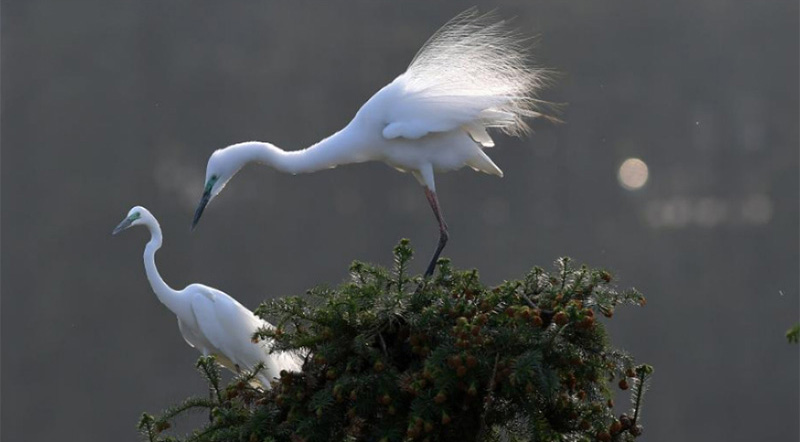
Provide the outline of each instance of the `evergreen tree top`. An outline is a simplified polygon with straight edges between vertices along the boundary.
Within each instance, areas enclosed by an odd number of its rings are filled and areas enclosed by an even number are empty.
[[[574,265],[568,257],[557,260],[553,272],[536,267],[523,277],[490,288],[481,284],[476,270],[455,271],[447,260],[439,260],[437,275],[429,280],[407,274],[413,253],[406,239],[394,248],[395,263],[391,270],[355,261],[350,267],[350,280],[337,288],[314,288],[303,297],[288,297],[263,303],[255,312],[278,325],[274,329],[260,329],[253,338],[273,340],[273,351],[294,351],[306,358],[301,372],[283,372],[268,391],[257,390],[248,382],[254,374],[242,374],[223,388],[213,358],[201,358],[198,365],[214,392],[209,399],[192,398],[156,418],[145,413],[139,427],[149,441],[406,441],[571,440],[630,441],[641,435],[641,400],[653,368],[635,364],[629,355],[610,346],[600,315],[610,319],[619,304],[645,305],[645,298],[635,290],[616,290],[610,272]],[[163,435],[177,415],[194,408],[210,409],[210,423],[182,439]],[[616,417],[613,411],[614,391],[630,389],[631,411]]]

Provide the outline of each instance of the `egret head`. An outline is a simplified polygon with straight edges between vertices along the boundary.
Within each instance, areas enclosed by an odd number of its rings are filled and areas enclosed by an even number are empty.
[[[192,229],[194,229],[199,221],[207,204],[219,194],[228,182],[238,171],[242,165],[240,164],[234,164],[235,159],[227,149],[221,149],[214,152],[209,159],[207,165],[204,190],[202,196],[195,213],[192,224]]]
[[[128,213],[125,219],[120,222],[112,232],[112,235],[116,235],[122,231],[127,229],[133,226],[146,223],[146,217],[152,217],[149,211],[143,207],[139,206],[134,206]]]

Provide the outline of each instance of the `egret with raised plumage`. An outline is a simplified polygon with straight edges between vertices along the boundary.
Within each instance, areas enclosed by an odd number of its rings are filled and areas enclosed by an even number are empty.
[[[508,28],[507,24],[488,15],[481,15],[473,8],[457,16],[434,34],[416,55],[406,71],[371,97],[343,129],[304,150],[286,151],[270,143],[253,141],[235,144],[214,152],[208,160],[203,194],[194,216],[192,228],[196,226],[208,203],[216,197],[234,175],[248,163],[261,163],[283,172],[294,174],[308,173],[351,163],[381,161],[402,172],[410,172],[422,186],[439,225],[439,241],[425,274],[431,276],[437,260],[449,237],[448,230],[436,193],[434,174],[469,167],[477,171],[502,177],[503,172],[484,151],[495,145],[489,130],[517,136],[528,132],[527,118],[544,117],[547,103],[538,99],[538,93],[547,84],[550,77],[547,70],[530,66],[525,41]]]

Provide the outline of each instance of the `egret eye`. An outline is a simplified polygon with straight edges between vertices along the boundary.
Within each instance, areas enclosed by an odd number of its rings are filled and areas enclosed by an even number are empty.
[[[218,175],[214,174],[215,175],[211,175],[206,183],[205,188],[205,192],[210,192],[218,180]]]

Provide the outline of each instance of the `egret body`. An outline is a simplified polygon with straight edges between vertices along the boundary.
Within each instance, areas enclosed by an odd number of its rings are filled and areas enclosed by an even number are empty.
[[[173,290],[160,276],[155,263],[155,254],[162,244],[162,234],[159,224],[153,215],[144,207],[136,206],[129,211],[127,216],[113,231],[114,235],[132,226],[143,225],[150,231],[151,237],[145,248],[144,261],[147,278],[158,299],[177,316],[179,329],[186,342],[206,356],[214,355],[221,365],[236,373],[246,370],[251,371],[261,362],[264,366],[256,378],[264,388],[269,388],[271,379],[278,377],[281,370],[300,371],[301,359],[288,353],[270,353],[270,346],[268,341],[252,342],[252,336],[261,327],[273,327],[261,319],[229,295],[216,289],[200,284],[192,284],[181,290]]]
[[[371,97],[343,129],[304,150],[286,151],[270,143],[253,141],[235,144],[214,152],[208,160],[205,187],[192,224],[194,229],[208,203],[215,198],[233,176],[248,163],[261,163],[283,172],[294,174],[309,173],[350,163],[381,161],[402,172],[410,172],[422,186],[439,225],[439,241],[425,275],[432,275],[438,257],[448,240],[448,230],[437,198],[434,175],[468,166],[477,171],[502,177],[503,172],[483,150],[495,146],[487,128],[513,135],[527,133],[526,118],[544,116],[541,109],[545,103],[537,99],[537,93],[547,82],[547,71],[529,67],[525,50],[520,39],[507,29],[504,22],[495,20],[472,9],[457,16],[431,37],[414,58],[406,71]]]

